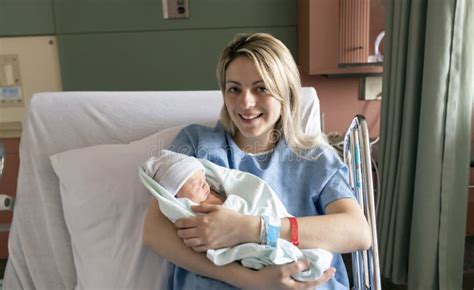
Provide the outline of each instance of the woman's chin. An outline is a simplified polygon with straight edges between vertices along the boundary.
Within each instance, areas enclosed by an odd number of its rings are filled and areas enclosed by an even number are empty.
[[[263,130],[257,127],[242,126],[238,126],[238,130],[242,137],[250,139],[254,139],[260,137],[262,134],[263,136]]]

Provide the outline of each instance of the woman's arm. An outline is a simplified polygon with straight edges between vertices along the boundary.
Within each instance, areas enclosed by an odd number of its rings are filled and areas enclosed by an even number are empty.
[[[172,223],[163,215],[159,209],[158,203],[154,198],[150,204],[145,220],[143,235],[144,244],[150,247],[162,257],[175,264],[187,270],[204,276],[223,281],[240,288],[261,289],[305,289],[315,287],[326,282],[334,275],[335,271],[333,268],[328,269],[321,278],[317,280],[309,282],[297,282],[290,277],[296,273],[302,271],[308,267],[307,262],[301,261],[281,266],[274,266],[266,267],[259,271],[254,271],[243,267],[236,263],[223,266],[216,266],[201,253],[198,253],[187,247],[183,242],[176,234],[176,229]]]
[[[298,224],[299,248],[321,248],[331,252],[346,253],[370,248],[371,242],[371,235],[369,226],[362,212],[354,199],[343,198],[332,202],[325,208],[326,215],[310,217],[303,217],[297,218]],[[290,241],[290,224],[288,219],[285,218],[281,220],[281,237]]]
[[[356,202],[351,199],[345,198],[331,202],[325,209],[326,215],[297,218],[298,224],[298,231],[299,247],[304,249],[309,248],[321,248],[331,252],[346,253],[369,248],[371,243],[370,229],[365,218]],[[193,211],[208,214],[186,219],[178,220],[175,225],[179,228],[178,234],[187,246],[199,252],[211,249],[226,247],[249,242],[260,243],[260,217],[243,215],[221,206],[209,205],[201,205],[193,207]],[[290,241],[290,225],[287,218],[281,218],[281,224],[280,237]]]
[[[221,267],[214,266],[211,261],[206,258],[204,254],[195,252],[190,248],[188,248],[176,234],[176,228],[161,212],[157,201],[154,198],[151,202],[145,218],[143,233],[143,243],[151,248],[162,257],[189,271],[205,276],[224,281],[235,286],[240,287],[239,282],[246,279],[246,273],[244,268],[236,264],[232,264]]]

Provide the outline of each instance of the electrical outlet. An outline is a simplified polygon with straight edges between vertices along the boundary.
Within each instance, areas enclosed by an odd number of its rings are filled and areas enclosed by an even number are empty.
[[[189,18],[189,7],[188,0],[162,0],[163,14],[164,18],[167,19],[176,19]]]
[[[374,76],[370,77],[367,77],[361,78],[360,87],[360,99],[365,100],[381,100],[382,94],[382,81],[383,77],[382,76],[378,76],[372,77]]]

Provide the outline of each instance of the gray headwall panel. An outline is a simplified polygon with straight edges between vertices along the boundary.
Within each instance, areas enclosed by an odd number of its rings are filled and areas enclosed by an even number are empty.
[[[0,36],[21,36],[44,35],[51,35],[55,34],[54,21],[53,15],[52,0],[0,0]]]
[[[0,0],[0,36],[56,35],[58,39],[59,57],[63,90],[153,90],[216,89],[215,68],[218,56],[223,47],[239,32],[270,32],[282,40],[290,49],[295,57],[297,40],[296,30],[297,0],[189,0],[191,18],[182,20],[164,20],[161,0]]]
[[[160,30],[193,29],[229,28],[244,27],[260,27],[296,25],[296,0],[189,0],[190,19],[168,20],[163,19],[162,0],[54,0],[56,26],[58,34],[97,32],[153,31]]]
[[[190,30],[179,30],[148,32],[62,35],[58,36],[63,86],[65,90],[192,90],[217,89],[215,70],[218,57],[221,51],[234,35],[241,32],[268,32],[282,40],[290,49],[296,58],[296,26],[285,27],[212,29]]]

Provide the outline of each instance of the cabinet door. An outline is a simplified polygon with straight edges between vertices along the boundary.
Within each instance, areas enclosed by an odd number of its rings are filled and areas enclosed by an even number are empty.
[[[366,63],[358,63],[354,67],[340,64],[341,57],[341,53],[351,49],[351,47],[341,47],[340,28],[346,21],[341,21],[341,15],[344,15],[344,11],[349,12],[341,7],[341,1],[333,0],[298,0],[298,62],[302,71],[306,74],[313,75],[346,74],[369,73],[378,74],[382,73],[383,69],[381,65],[374,65]],[[384,19],[383,8],[378,1],[371,1],[369,15],[369,27],[363,27],[366,31],[362,34],[361,39],[366,42],[368,33],[368,42],[363,45],[367,50],[369,55],[373,55],[375,50],[373,45],[378,34],[384,30]],[[349,41],[346,45],[353,45],[353,42]],[[365,14],[367,18],[367,10]]]
[[[354,64],[367,62],[369,55],[369,35],[370,13],[370,0],[357,0],[355,1],[339,0],[339,51],[339,57],[338,61],[339,65],[344,64]]]
[[[474,235],[474,167],[471,167],[470,172],[470,179],[468,197],[467,221],[466,230],[466,234],[469,235]]]

